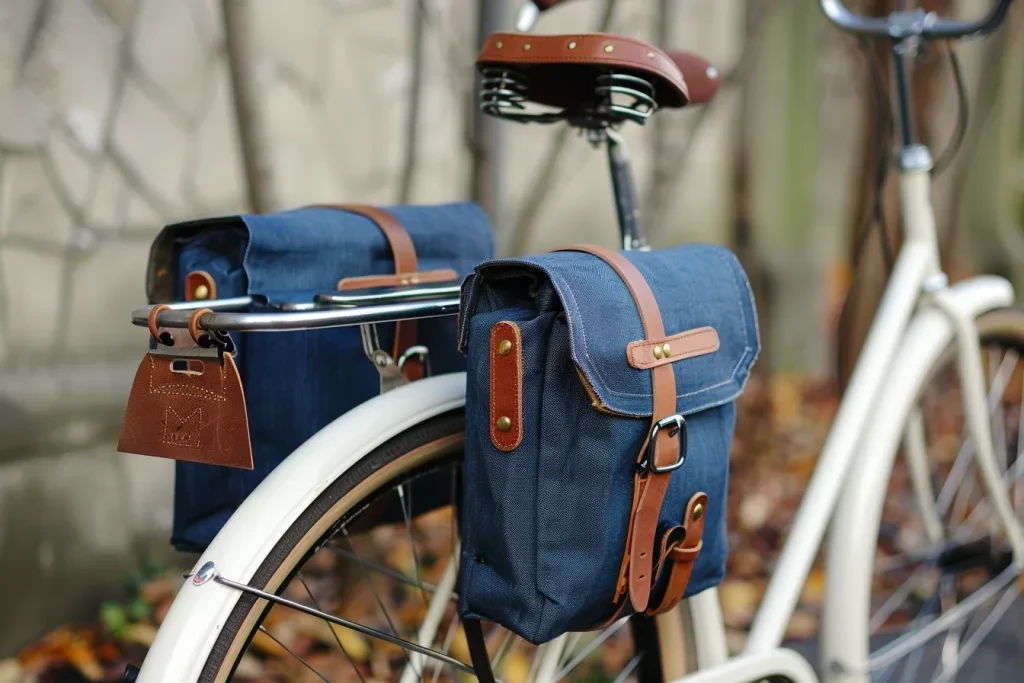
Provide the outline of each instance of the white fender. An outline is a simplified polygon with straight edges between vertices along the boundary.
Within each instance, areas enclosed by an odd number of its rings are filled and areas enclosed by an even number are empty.
[[[399,433],[435,416],[463,406],[465,402],[465,373],[455,373],[420,380],[385,393],[356,407],[315,434],[284,461],[260,484],[231,517],[193,567],[193,575],[207,562],[214,561],[218,575],[246,584],[279,539],[310,504],[335,480],[367,454]],[[197,585],[187,579],[176,597],[141,668],[138,680],[142,683],[191,683],[196,681],[218,635],[241,593],[213,581]]]
[[[873,561],[883,503],[904,425],[917,397],[916,393],[939,356],[953,340],[954,331],[946,314],[933,307],[926,307],[912,319],[891,367],[885,390],[872,411],[863,433],[831,526],[825,568],[826,585],[822,624],[821,657],[824,680],[847,683],[869,681],[869,676],[865,670],[868,653],[868,628]],[[993,276],[980,276],[957,283],[947,291],[952,306],[974,319],[986,312],[1014,304],[1014,290],[1007,280]]]

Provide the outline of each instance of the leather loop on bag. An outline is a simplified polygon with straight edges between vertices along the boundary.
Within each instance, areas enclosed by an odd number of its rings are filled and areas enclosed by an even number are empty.
[[[414,245],[408,232],[392,214],[378,207],[360,204],[321,204],[316,206],[340,210],[358,214],[367,218],[377,225],[383,233],[389,245],[394,262],[396,275],[417,273],[418,263]],[[395,323],[395,338],[392,357],[396,362],[405,350],[417,344],[417,321],[399,321]],[[403,373],[411,381],[422,378],[424,374],[422,363],[416,359],[411,359],[403,365]],[[342,289],[343,280],[338,283],[338,288]]]
[[[157,323],[157,320],[160,313],[165,310],[170,310],[171,306],[164,304],[159,304],[152,307],[148,315],[148,330],[153,339],[154,339],[158,342],[162,342]]]
[[[190,335],[195,343],[200,344],[199,340],[203,333],[199,324],[201,316],[209,313],[213,313],[212,309],[205,308],[195,310],[190,316],[188,323],[188,328]]]
[[[659,513],[668,488],[671,473],[652,473],[637,474],[637,487],[632,510],[619,585],[625,577],[630,600],[635,611],[644,612],[648,606],[653,580],[653,553]],[[607,248],[590,245],[570,245],[552,251],[582,251],[598,257],[614,269],[631,293],[641,319],[646,340],[659,340],[666,336],[660,310],[654,295],[644,277],[629,260],[619,253]],[[671,365],[663,364],[652,368],[652,389],[653,397],[651,430],[660,419],[676,413],[676,388],[674,372]],[[676,462],[678,453],[677,443],[668,430],[658,430],[654,450],[654,462],[659,467],[666,468]],[[637,459],[642,462],[648,449],[646,440]]]

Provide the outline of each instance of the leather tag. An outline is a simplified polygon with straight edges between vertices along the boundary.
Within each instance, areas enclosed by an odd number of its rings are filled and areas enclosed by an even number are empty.
[[[498,449],[505,452],[512,451],[520,445],[523,436],[522,415],[522,357],[520,329],[515,323],[504,321],[495,324],[492,329],[490,343],[490,434],[493,445]]]
[[[239,373],[231,355],[225,354],[219,358],[215,349],[204,349],[185,343],[186,335],[175,334],[176,346],[159,345],[142,360],[135,376],[117,449],[121,452],[253,470],[253,463],[245,400]]]

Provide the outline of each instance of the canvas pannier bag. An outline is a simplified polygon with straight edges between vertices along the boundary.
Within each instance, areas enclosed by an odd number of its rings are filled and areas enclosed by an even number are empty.
[[[659,251],[621,253],[598,247],[572,247],[528,258],[490,261],[478,266],[462,287],[460,347],[467,356],[466,445],[461,524],[462,546],[458,588],[460,613],[465,619],[496,621],[535,644],[568,632],[594,629],[631,613],[657,614],[723,580],[726,556],[726,488],[736,403],[760,349],[754,302],[746,276],[732,252],[713,245],[688,245]]]
[[[153,243],[147,277],[147,292],[150,303],[260,295],[272,302],[311,302],[314,294],[332,291],[447,282],[458,285],[477,263],[493,257],[494,241],[489,221],[478,204],[454,203],[444,205],[377,207],[358,205],[308,207],[260,215],[237,215],[175,224],[164,228]],[[382,379],[365,355],[358,326],[305,331],[232,334],[247,409],[254,469],[248,470],[177,461],[172,544],[180,550],[199,551],[205,548],[241,502],[286,457],[313,434],[355,406],[379,394]],[[395,359],[416,344],[429,348],[429,368],[434,375],[464,370],[465,360],[457,349],[457,320],[453,316],[377,326],[382,348],[391,352]],[[417,355],[402,368],[408,379],[421,378],[425,369]]]

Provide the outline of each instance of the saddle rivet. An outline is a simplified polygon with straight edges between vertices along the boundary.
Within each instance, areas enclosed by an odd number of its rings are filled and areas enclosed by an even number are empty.
[[[655,55],[653,52],[649,52],[646,54],[647,58],[652,59],[656,56]]]
[[[512,426],[512,422],[510,418],[506,416],[503,416],[498,418],[496,425],[500,432],[507,432],[511,430]]]
[[[672,352],[670,345],[667,343],[662,346],[663,353],[666,358],[670,357]]]
[[[529,51],[531,48],[531,44],[529,43],[525,43],[523,46],[523,50],[525,51]]]
[[[199,300],[203,300],[208,298],[209,294],[209,287],[205,284],[200,284],[195,288],[194,293],[194,298]]]
[[[653,354],[656,359],[662,359],[664,355],[662,346],[655,346],[653,349]]]
[[[496,44],[496,48],[500,49],[503,48],[503,42],[501,41],[497,41]]]
[[[567,46],[569,50],[575,49],[577,45],[576,41],[570,41]]]
[[[604,52],[609,53],[611,53],[615,50],[614,45],[609,44],[604,46]]]
[[[704,509],[702,504],[696,504],[693,511],[692,517],[694,521],[698,521],[703,515]]]
[[[502,340],[499,345],[498,350],[499,355],[503,356],[507,356],[511,350],[512,346],[511,341],[507,340]]]

